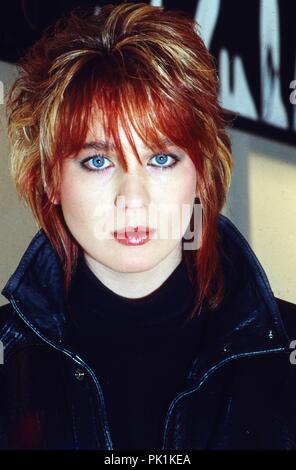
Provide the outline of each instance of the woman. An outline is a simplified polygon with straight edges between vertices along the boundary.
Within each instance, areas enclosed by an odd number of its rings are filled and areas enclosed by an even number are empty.
[[[232,223],[219,213],[225,202],[233,165],[229,140],[217,97],[218,82],[213,60],[196,31],[194,21],[185,14],[143,4],[124,3],[116,6],[110,5],[94,12],[73,13],[41,38],[21,61],[20,75],[11,91],[8,102],[8,119],[12,153],[12,172],[18,192],[32,210],[40,228],[2,292],[10,302],[1,309],[1,339],[4,346],[4,363],[1,367],[0,441],[2,449],[203,449],[296,448],[295,401],[293,394],[295,375],[289,356],[295,325],[289,319],[287,331],[265,274],[249,245]]]

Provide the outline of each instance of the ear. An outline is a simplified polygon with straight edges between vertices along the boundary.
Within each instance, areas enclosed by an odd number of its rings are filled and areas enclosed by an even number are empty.
[[[46,193],[48,198],[51,202],[52,204],[56,205],[60,204],[60,198],[56,195],[55,195],[53,190],[47,189],[46,188]]]

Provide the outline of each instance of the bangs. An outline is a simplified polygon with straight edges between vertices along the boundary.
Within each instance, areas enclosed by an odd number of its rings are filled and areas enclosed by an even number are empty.
[[[193,158],[193,152],[196,156],[198,139],[197,130],[197,124],[190,106],[176,96],[176,85],[170,83],[174,92],[171,96],[153,81],[139,73],[139,66],[136,71],[123,72],[117,64],[98,66],[97,61],[90,61],[82,69],[72,80],[66,89],[58,113],[57,123],[54,134],[54,158],[59,161],[79,152],[85,143],[88,134],[97,122],[101,125],[105,142],[114,144],[123,168],[127,169],[126,159],[120,137],[120,128],[123,130],[136,158],[140,161],[140,157],[133,139],[131,129],[135,131],[146,146],[153,151],[164,151],[167,147],[163,142],[164,138],[186,151]]]

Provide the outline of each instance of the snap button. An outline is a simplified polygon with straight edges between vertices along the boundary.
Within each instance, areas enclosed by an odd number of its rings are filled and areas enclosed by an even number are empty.
[[[272,329],[270,329],[268,333],[268,337],[271,341],[274,337],[274,334]]]
[[[80,381],[82,381],[83,380],[85,376],[85,372],[82,369],[78,368],[77,368],[75,372],[75,378]]]
[[[230,350],[231,344],[232,343],[228,343],[224,344],[223,348],[223,352],[228,352]]]

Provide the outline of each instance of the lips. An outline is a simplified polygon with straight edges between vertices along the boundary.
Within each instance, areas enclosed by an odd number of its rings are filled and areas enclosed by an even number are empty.
[[[123,229],[113,232],[114,238],[120,243],[126,245],[141,245],[148,242],[155,230],[148,227],[141,226],[133,227],[130,226]]]

